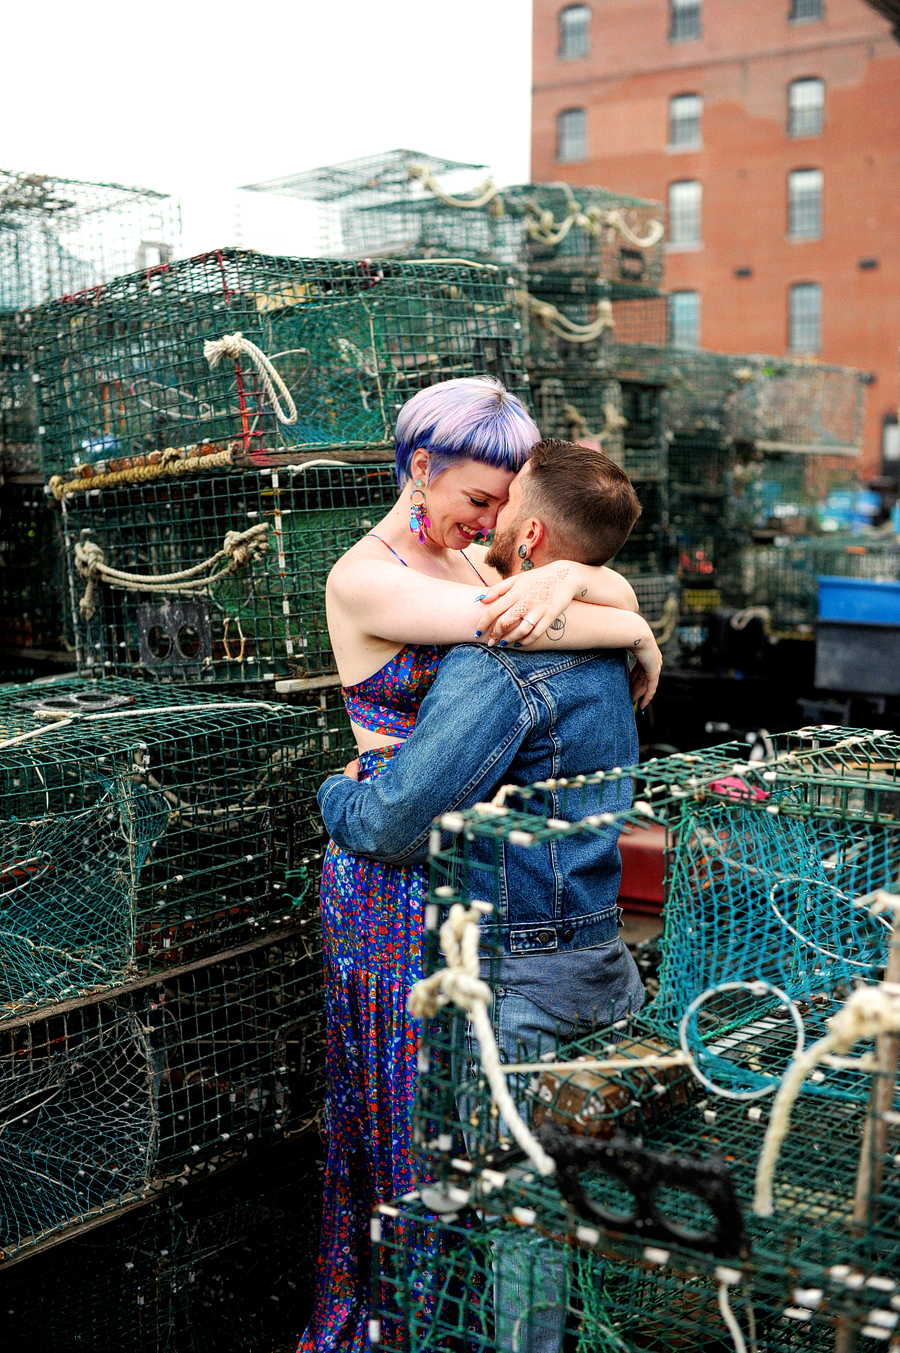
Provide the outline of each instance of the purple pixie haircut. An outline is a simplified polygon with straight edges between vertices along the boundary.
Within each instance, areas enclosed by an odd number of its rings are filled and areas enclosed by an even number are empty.
[[[477,376],[450,380],[422,389],[404,404],[397,419],[395,432],[397,477],[401,487],[409,480],[411,458],[416,449],[425,447],[430,453],[429,482],[456,460],[473,459],[492,466],[515,472],[524,464],[532,447],[540,440],[540,432],[521,402],[493,377]]]

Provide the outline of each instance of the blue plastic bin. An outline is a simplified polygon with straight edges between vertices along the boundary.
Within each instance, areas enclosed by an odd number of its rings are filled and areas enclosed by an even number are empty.
[[[836,576],[819,576],[818,580],[818,617],[820,621],[889,626],[900,626],[900,581],[880,581],[867,578],[856,578]]]

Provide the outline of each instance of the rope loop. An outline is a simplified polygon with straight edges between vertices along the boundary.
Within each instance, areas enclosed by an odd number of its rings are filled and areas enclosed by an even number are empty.
[[[420,180],[424,189],[430,192],[440,201],[446,205],[465,210],[477,210],[497,199],[500,192],[492,177],[488,177],[475,191],[477,196],[468,199],[456,198],[443,192],[439,186],[431,170],[427,166],[409,165],[408,175],[411,180]],[[502,209],[502,198],[498,202]],[[493,214],[502,214],[502,210]]]
[[[85,621],[89,621],[96,612],[99,600],[99,586],[101,582],[125,590],[176,593],[193,593],[206,591],[210,586],[228,575],[233,575],[263,556],[269,547],[268,536],[272,524],[263,521],[242,532],[228,531],[224,538],[222,548],[213,555],[189,568],[163,575],[130,574],[109,567],[103,548],[90,538],[90,531],[84,530],[75,545],[74,556],[76,572],[87,581],[85,591],[79,603],[79,611]],[[217,572],[207,573],[223,560],[228,561]]]
[[[284,425],[296,424],[298,416],[294,401],[284,381],[266,354],[255,344],[237,332],[230,335],[224,335],[217,339],[209,339],[204,342],[204,356],[211,368],[215,368],[224,356],[238,363],[241,355],[246,354],[255,365],[277,419]],[[287,408],[282,408],[281,398]]]

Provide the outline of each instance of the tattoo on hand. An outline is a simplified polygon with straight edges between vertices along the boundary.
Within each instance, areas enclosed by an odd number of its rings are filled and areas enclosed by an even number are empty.
[[[564,635],[566,624],[565,614],[557,617],[550,625],[548,629],[548,638],[553,641],[560,641]]]

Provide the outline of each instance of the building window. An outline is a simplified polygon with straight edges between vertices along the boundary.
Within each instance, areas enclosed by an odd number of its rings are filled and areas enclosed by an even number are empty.
[[[673,148],[694,148],[699,146],[702,108],[702,98],[695,94],[685,94],[671,98],[669,105],[669,145]]]
[[[816,169],[805,169],[791,172],[788,177],[788,234],[790,239],[797,240],[819,239],[822,232],[822,196],[823,176],[821,171]]]
[[[669,188],[669,244],[685,246],[700,244],[701,238],[702,184],[698,181],[689,180],[672,183]]]
[[[565,60],[586,57],[589,53],[591,9],[586,5],[572,5],[561,10],[559,16],[559,58]]]
[[[822,20],[824,16],[823,0],[791,0],[791,4],[789,17],[791,22],[805,22]]]
[[[789,305],[789,322],[788,343],[790,351],[795,353],[816,354],[821,348],[821,286],[816,283],[801,283],[790,286]]]
[[[802,137],[820,135],[823,129],[824,117],[824,81],[817,78],[794,80],[789,86],[788,115],[788,134],[793,137]]]
[[[669,330],[669,341],[672,346],[679,348],[697,349],[700,345],[700,293],[693,291],[673,292],[669,298],[668,310]]]
[[[587,141],[586,110],[582,108],[574,108],[561,111],[557,119],[557,160],[561,163],[573,163],[583,161],[587,158]]]
[[[669,39],[673,42],[678,42],[698,39],[702,37],[701,20],[701,8],[702,0],[670,0],[670,24]]]

